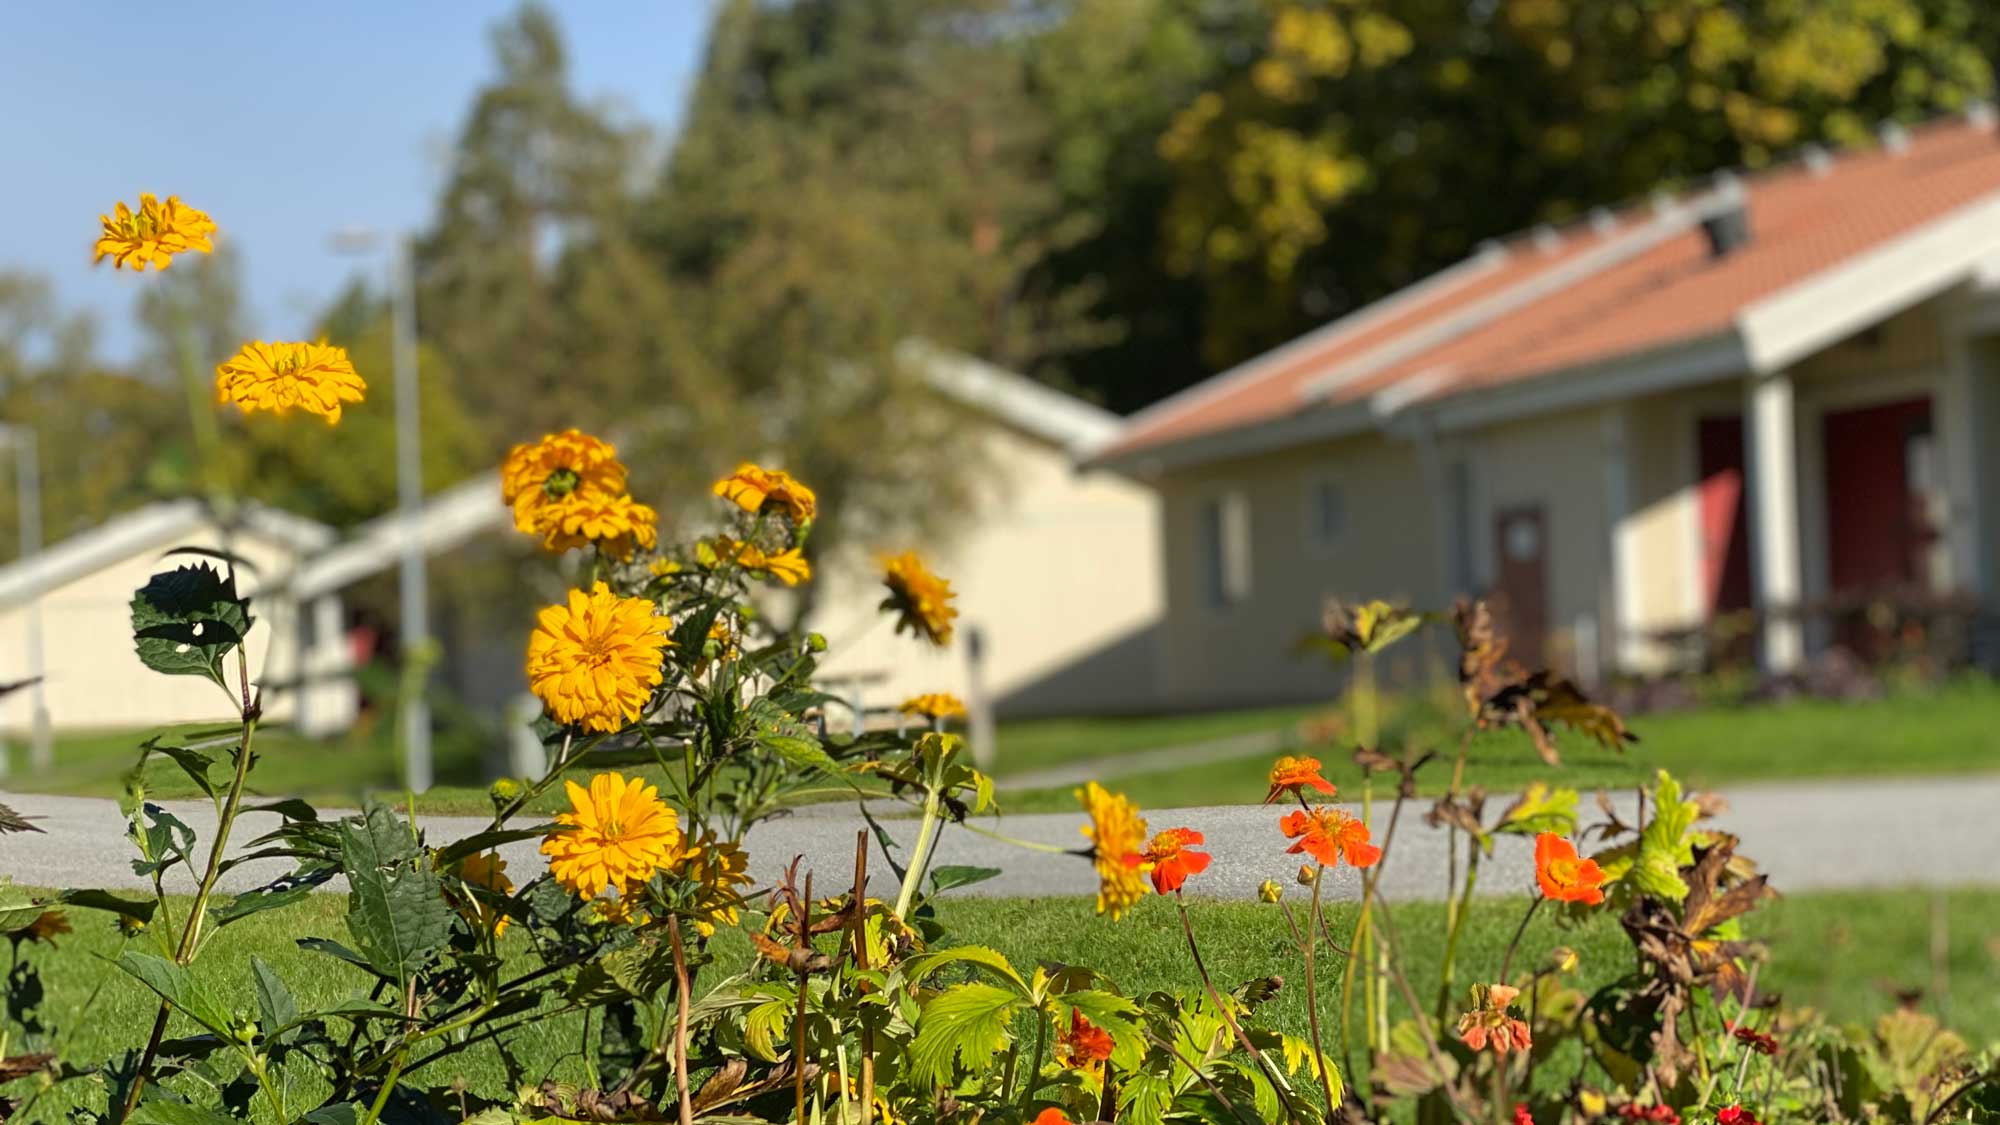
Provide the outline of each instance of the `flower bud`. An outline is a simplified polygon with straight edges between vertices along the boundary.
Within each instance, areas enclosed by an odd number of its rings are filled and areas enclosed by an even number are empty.
[[[1576,970],[1580,962],[1579,954],[1572,947],[1560,946],[1549,951],[1547,962],[1551,971],[1558,973],[1568,973]]]
[[[828,646],[825,636],[818,632],[809,632],[806,637],[806,644],[809,651],[816,653],[822,653],[826,651]]]
[[[1261,902],[1274,904],[1280,901],[1282,894],[1282,887],[1276,880],[1268,879],[1261,883],[1258,890],[1258,897]]]
[[[1315,869],[1312,865],[1302,864],[1297,873],[1296,880],[1299,885],[1309,887],[1314,884],[1316,877]]]
[[[502,778],[493,782],[489,788],[488,794],[491,801],[497,806],[503,806],[517,798],[521,793],[523,788],[520,782],[513,778]]]

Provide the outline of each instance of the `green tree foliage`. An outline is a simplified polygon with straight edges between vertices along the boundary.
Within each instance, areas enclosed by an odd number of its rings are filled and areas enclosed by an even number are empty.
[[[1459,258],[1478,240],[1725,167],[1757,168],[1809,141],[1854,144],[1883,119],[1913,120],[1958,107],[1992,87],[1992,73],[1975,37],[1992,38],[1992,19],[1975,0],[1772,0],[1754,5],[1708,0],[1505,0],[1483,5],[1447,0],[1269,0],[1256,6],[1263,32],[1222,79],[1190,100],[1159,139],[1159,151],[1173,170],[1174,188],[1162,213],[1163,261],[1177,275],[1198,279],[1207,299],[1201,353],[1214,366],[1237,360]]]

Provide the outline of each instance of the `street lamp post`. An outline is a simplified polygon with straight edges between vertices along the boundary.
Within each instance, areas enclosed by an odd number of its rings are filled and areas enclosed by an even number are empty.
[[[0,424],[0,441],[13,446],[16,453],[16,481],[19,524],[19,559],[25,562],[35,559],[41,551],[42,535],[41,495],[38,449],[35,430],[24,425]],[[31,764],[36,773],[46,772],[52,765],[52,736],[43,680],[44,666],[41,590],[35,590],[26,606],[27,675],[30,681],[32,713]],[[0,755],[0,776],[5,774],[5,757]]]
[[[429,664],[434,660],[429,632],[426,562],[420,536],[423,495],[413,254],[408,236],[385,236],[371,229],[340,231],[333,239],[337,250],[363,251],[388,241],[392,321],[397,481],[401,554],[399,574],[401,657],[403,663],[401,725],[405,781],[411,791],[424,792],[432,785],[431,716],[426,694]]]

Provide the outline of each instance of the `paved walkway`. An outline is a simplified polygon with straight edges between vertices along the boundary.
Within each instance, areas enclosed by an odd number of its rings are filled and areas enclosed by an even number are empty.
[[[1855,780],[1744,787],[1726,792],[1731,807],[1713,823],[1741,835],[1743,852],[1759,861],[1781,890],[2000,884],[2000,774],[1948,778]],[[0,836],[0,872],[26,885],[143,888],[147,883],[133,873],[123,819],[111,800],[0,793],[0,800],[37,821],[44,833]],[[1249,898],[1264,878],[1286,879],[1298,866],[1275,827],[1277,812],[1259,805],[1147,811],[1153,828],[1186,825],[1205,832],[1215,864],[1189,885],[1189,891],[1222,898]],[[941,840],[937,863],[1000,867],[1004,873],[969,893],[1014,896],[1086,895],[1095,889],[1090,864],[1076,857],[1027,850],[954,826]],[[795,855],[805,856],[805,867],[848,879],[858,817],[814,814],[760,824],[747,841],[756,877],[768,878]],[[1440,898],[1446,869],[1445,834],[1422,824],[1423,802],[1410,803],[1385,875],[1384,892],[1396,899]],[[1499,840],[1494,857],[1482,866],[1481,891],[1514,894],[1530,886],[1531,842],[1512,837]],[[1078,814],[1036,814],[978,822],[1015,837],[1067,848],[1081,846]],[[282,859],[241,864],[224,881],[231,890],[258,885],[290,870]],[[473,818],[423,817],[419,821],[431,843],[449,842],[485,827]],[[533,840],[502,849],[518,882],[542,865]],[[207,840],[214,815],[207,803],[166,803]],[[912,818],[882,822],[906,850],[919,822]],[[237,831],[244,851],[272,817],[249,817]],[[1352,896],[1358,886],[1351,870],[1342,867],[1336,893]],[[177,870],[173,889],[191,889],[192,880]],[[871,860],[878,871],[877,894],[886,887],[886,868]],[[1629,821],[1634,812],[1627,794],[1619,811]],[[1585,824],[1597,815],[1587,797]]]

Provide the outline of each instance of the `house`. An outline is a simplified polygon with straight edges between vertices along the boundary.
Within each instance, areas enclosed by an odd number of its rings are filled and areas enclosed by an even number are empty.
[[[810,624],[832,641],[822,677],[875,708],[923,693],[943,690],[1000,716],[1150,711],[1158,705],[1157,631],[1164,604],[1158,497],[1149,486],[1108,471],[1078,472],[1078,462],[1118,434],[1119,417],[1026,377],[973,359],[911,345],[905,352],[942,397],[963,407],[970,418],[967,455],[977,466],[978,485],[971,509],[957,518],[951,540],[924,548],[927,564],[951,582],[958,597],[957,637],[950,647],[937,650],[897,635],[879,608],[883,595],[876,561],[865,554],[838,559],[818,580],[825,583]]]
[[[1093,461],[1149,480],[1161,490],[1168,608],[1161,630],[1162,693],[1193,706],[1305,697],[1324,690],[1324,670],[1289,656],[1289,643],[1316,622],[1323,597],[1383,597],[1436,608],[1464,591],[1492,594],[1522,655],[1588,670],[1662,672],[1675,654],[1659,637],[1747,607],[1761,613],[1754,651],[1766,671],[1785,675],[1842,638],[1808,607],[1871,588],[1991,597],[2000,538],[2000,488],[1991,451],[2000,432],[2000,141],[1990,108],[1909,131],[1891,126],[1865,151],[1807,151],[1796,162],[1752,175],[1719,174],[1700,188],[1485,245],[1467,261],[1137,413]]]

